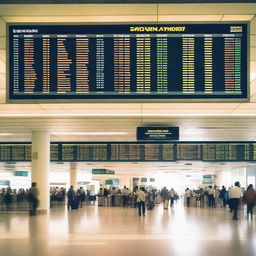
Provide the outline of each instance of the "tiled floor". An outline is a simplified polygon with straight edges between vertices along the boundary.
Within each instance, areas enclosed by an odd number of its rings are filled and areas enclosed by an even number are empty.
[[[0,212],[0,256],[6,256],[97,256],[153,256],[157,255],[162,256],[251,256],[256,255],[256,220],[246,220],[243,211],[240,211],[240,221],[232,221],[229,211],[221,208],[215,209],[185,208],[177,204],[172,210],[164,211],[161,204],[152,211],[148,211],[145,217],[139,217],[135,209],[127,208],[105,208],[94,206],[85,207],[81,209],[67,212],[63,207],[53,209],[50,215],[41,215],[30,218],[26,212]]]

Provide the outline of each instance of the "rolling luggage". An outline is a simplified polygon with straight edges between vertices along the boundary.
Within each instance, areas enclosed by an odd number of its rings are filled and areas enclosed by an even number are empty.
[[[76,197],[72,200],[71,205],[71,210],[76,209],[78,209],[79,203],[79,201]]]
[[[103,206],[105,207],[109,207],[110,205],[110,197],[104,197],[103,202]]]
[[[121,206],[122,199],[121,196],[116,196],[115,199],[115,206]]]
[[[147,210],[153,210],[154,206],[154,205],[153,201],[150,201],[147,206]]]
[[[75,209],[75,207],[74,200],[71,200],[70,204],[71,210]]]
[[[98,199],[98,206],[103,206],[103,201],[104,197],[99,196]]]

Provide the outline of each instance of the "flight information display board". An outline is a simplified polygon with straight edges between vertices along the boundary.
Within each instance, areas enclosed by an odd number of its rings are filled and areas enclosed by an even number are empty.
[[[9,100],[28,99],[124,99],[247,99],[247,24],[219,24],[162,24],[144,25],[140,24],[132,25],[9,25]]]
[[[256,143],[250,142],[189,142],[185,143],[181,142],[169,143],[140,143],[132,142],[126,143],[110,142],[100,143],[94,142],[88,143],[70,142],[52,142],[50,149],[51,155],[50,159],[57,162],[68,161],[73,161],[77,162],[82,161],[133,161],[177,161],[181,160],[202,161],[256,161]],[[17,161],[31,161],[32,149],[31,143],[17,143],[12,144],[0,142],[0,162]]]

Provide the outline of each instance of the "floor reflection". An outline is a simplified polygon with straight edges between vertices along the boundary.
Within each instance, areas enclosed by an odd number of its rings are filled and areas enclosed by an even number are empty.
[[[28,222],[29,226],[29,232],[30,250],[30,254],[28,255],[36,255],[41,256],[48,255],[49,253],[48,246],[49,240],[48,242],[49,236],[49,215],[45,214],[46,215],[41,215],[30,217]]]
[[[41,215],[29,217],[27,213],[7,213],[0,212],[0,239],[1,255],[16,256],[57,256],[83,255],[126,256],[130,255],[191,256],[213,256],[217,255],[248,256],[256,255],[256,243],[255,226],[256,220],[247,220],[241,210],[239,221],[233,221],[228,209],[186,208],[178,204],[165,211],[160,204],[154,210],[146,212],[146,216],[139,217],[136,209],[131,208],[86,206],[77,210],[68,210],[63,207],[56,208],[48,215]]]

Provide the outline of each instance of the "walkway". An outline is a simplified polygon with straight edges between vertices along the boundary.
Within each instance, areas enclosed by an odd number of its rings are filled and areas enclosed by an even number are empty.
[[[24,212],[0,212],[0,255],[7,256],[103,256],[217,256],[251,256],[256,255],[256,220],[250,221],[246,220],[242,211],[239,221],[233,221],[228,210],[219,208],[215,209],[185,208],[178,205],[164,212],[161,204],[152,211],[148,211],[145,217],[138,217],[135,209],[127,208],[106,208],[94,206],[90,206],[77,210],[67,212],[63,207],[53,209],[50,215],[41,215],[34,217],[30,217]]]

